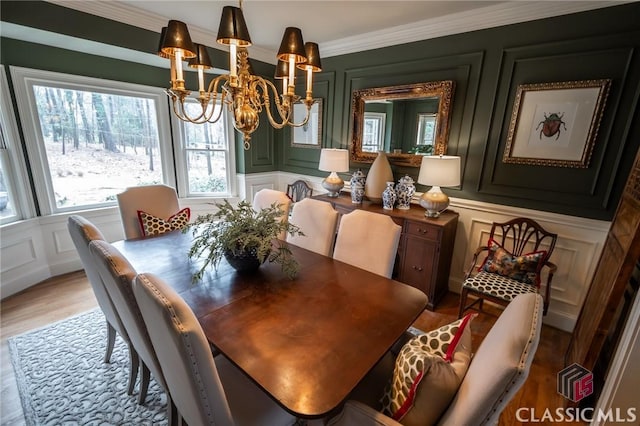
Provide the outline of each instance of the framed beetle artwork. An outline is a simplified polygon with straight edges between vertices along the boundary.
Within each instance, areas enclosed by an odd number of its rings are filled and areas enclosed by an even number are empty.
[[[577,168],[588,168],[610,86],[612,80],[606,79],[518,85],[503,158],[504,163]]]

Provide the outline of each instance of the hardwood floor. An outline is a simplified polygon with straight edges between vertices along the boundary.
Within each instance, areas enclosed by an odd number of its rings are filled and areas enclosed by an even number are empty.
[[[0,320],[1,326],[0,353],[1,387],[0,424],[15,426],[25,425],[22,407],[18,392],[13,368],[9,355],[7,338],[53,323],[97,307],[96,299],[83,271],[79,271],[52,278],[4,300],[0,304]]]
[[[0,424],[13,426],[25,424],[22,408],[8,351],[7,338],[95,308],[97,304],[84,272],[80,271],[52,278],[4,300],[0,304],[1,326],[0,353],[1,387]],[[536,413],[541,413],[546,409],[565,407],[565,401],[556,391],[556,373],[563,368],[563,357],[570,338],[570,334],[544,325],[541,339],[528,380],[504,411],[500,420],[500,425],[511,425],[522,424],[516,420],[516,411],[519,407],[534,409]],[[427,331],[449,323],[457,319],[458,295],[450,292],[438,306],[436,312],[425,311],[414,324],[418,328]],[[495,321],[495,317],[488,315],[479,315],[472,324],[474,349],[478,347],[484,337]],[[499,314],[497,309],[492,313]]]

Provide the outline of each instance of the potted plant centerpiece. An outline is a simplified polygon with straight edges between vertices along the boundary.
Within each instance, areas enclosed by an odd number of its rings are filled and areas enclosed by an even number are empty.
[[[194,237],[189,253],[190,258],[203,258],[204,262],[201,268],[193,277],[193,281],[199,281],[207,268],[211,263],[216,269],[223,256],[228,261],[230,265],[240,272],[255,271],[266,260],[280,264],[284,273],[289,277],[294,279],[297,274],[299,266],[286,242],[279,240],[278,236],[285,232],[291,235],[304,235],[296,225],[280,220],[283,213],[276,203],[259,211],[254,210],[250,202],[242,201],[235,207],[225,199],[223,203],[214,203],[219,210],[213,214],[200,215],[182,231],[187,232],[191,230]]]

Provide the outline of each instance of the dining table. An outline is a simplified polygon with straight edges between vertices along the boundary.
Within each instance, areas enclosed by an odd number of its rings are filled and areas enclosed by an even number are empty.
[[[426,294],[416,288],[290,244],[289,248],[299,265],[298,275],[292,280],[285,275],[278,264],[267,261],[257,270],[249,273],[238,273],[223,259],[216,268],[209,267],[199,281],[194,282],[192,278],[202,265],[202,259],[190,259],[188,254],[193,238],[191,232],[172,231],[158,236],[117,241],[112,243],[139,273],[153,273],[165,281],[181,295],[196,315],[210,344],[240,369],[285,409],[297,417],[310,419],[324,417],[340,406],[355,387],[422,313],[428,302]]]

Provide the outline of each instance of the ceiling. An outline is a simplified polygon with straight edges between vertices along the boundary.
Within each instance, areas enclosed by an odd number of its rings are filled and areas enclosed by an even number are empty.
[[[305,41],[314,41],[319,44],[321,57],[333,56],[447,35],[604,7],[627,2],[601,1],[491,1],[485,0],[461,1],[399,0],[393,1],[373,0],[298,0],[292,1],[244,0],[242,6],[253,43],[249,50],[250,56],[271,63],[275,63],[275,57],[285,26],[301,27]],[[219,46],[215,42],[222,6],[239,4],[234,0],[187,0],[177,1],[157,0],[89,1],[67,0],[52,0],[49,2],[158,32],[171,18],[183,21],[188,25],[193,41],[215,47]]]

